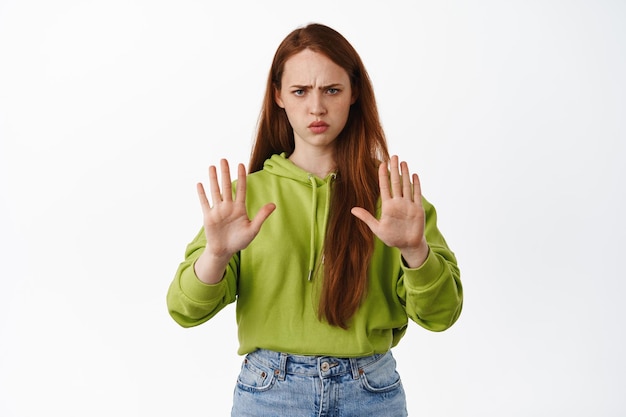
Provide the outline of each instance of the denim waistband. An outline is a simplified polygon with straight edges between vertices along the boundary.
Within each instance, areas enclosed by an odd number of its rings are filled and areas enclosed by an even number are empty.
[[[340,358],[329,356],[312,356],[294,355],[262,349],[259,349],[248,354],[245,359],[264,366],[270,368],[279,379],[284,379],[286,374],[305,376],[318,376],[323,378],[351,373],[354,379],[358,379],[363,372],[364,368],[375,363],[387,355],[391,355],[390,351],[383,354],[376,354],[368,356],[351,358]]]

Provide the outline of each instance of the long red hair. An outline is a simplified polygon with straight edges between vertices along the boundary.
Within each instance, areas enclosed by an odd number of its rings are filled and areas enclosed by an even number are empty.
[[[385,137],[381,126],[371,81],[357,52],[347,40],[335,30],[320,24],[310,24],[289,34],[278,47],[268,76],[267,85],[249,165],[250,172],[262,170],[264,161],[273,155],[284,152],[288,155],[292,153],[295,147],[293,130],[284,111],[275,101],[275,92],[280,89],[285,62],[294,55],[306,49],[325,55],[349,74],[353,94],[357,99],[351,107],[346,126],[335,141],[336,151],[337,178],[334,184],[324,248],[324,279],[320,295],[319,308],[320,319],[325,318],[329,324],[347,328],[350,320],[358,308],[367,290],[367,272],[374,246],[374,237],[367,225],[351,214],[351,208],[358,206],[374,213],[379,195],[378,178],[378,164],[390,160]]]

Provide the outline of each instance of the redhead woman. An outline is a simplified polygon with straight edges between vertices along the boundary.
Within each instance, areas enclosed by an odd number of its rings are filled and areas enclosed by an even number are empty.
[[[409,318],[431,332],[447,330],[460,316],[463,300],[458,263],[438,228],[435,208],[422,196],[418,176],[395,156],[389,155],[369,77],[357,52],[342,35],[325,25],[313,24],[292,31],[278,47],[271,67],[248,174],[242,163],[237,166],[237,181],[232,182],[227,160],[209,168],[209,194],[201,183],[197,186],[204,226],[189,245],[168,292],[167,301],[171,317],[185,328],[206,322],[227,305],[235,301],[240,353],[244,358],[234,393],[232,416],[407,416],[405,393],[391,349],[399,343],[407,329]]]

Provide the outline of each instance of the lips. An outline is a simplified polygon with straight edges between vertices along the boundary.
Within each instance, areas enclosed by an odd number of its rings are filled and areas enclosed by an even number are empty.
[[[322,121],[316,121],[311,123],[308,127],[313,133],[318,134],[324,133],[329,127],[330,126],[326,123]]]

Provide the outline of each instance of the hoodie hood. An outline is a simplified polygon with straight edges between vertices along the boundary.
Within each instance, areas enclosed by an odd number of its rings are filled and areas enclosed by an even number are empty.
[[[324,240],[326,231],[332,194],[332,184],[336,177],[336,172],[329,173],[326,178],[322,179],[300,168],[287,158],[285,152],[279,155],[275,154],[270,158],[265,161],[263,170],[270,174],[300,182],[304,186],[310,188],[310,212],[308,215],[310,223],[310,229],[309,260],[307,268],[308,272],[307,279],[311,281],[319,255],[315,248],[317,239]],[[323,235],[318,236],[317,231],[318,227],[318,213],[319,209],[323,209],[323,222],[322,227]],[[318,192],[325,192],[325,195],[323,207],[318,207]]]
[[[264,162],[263,170],[274,175],[295,180],[303,183],[310,184],[310,177],[312,176],[316,178],[319,185],[325,184],[333,174],[329,174],[325,179],[321,179],[295,165],[292,161],[288,159],[285,153],[275,154]]]

